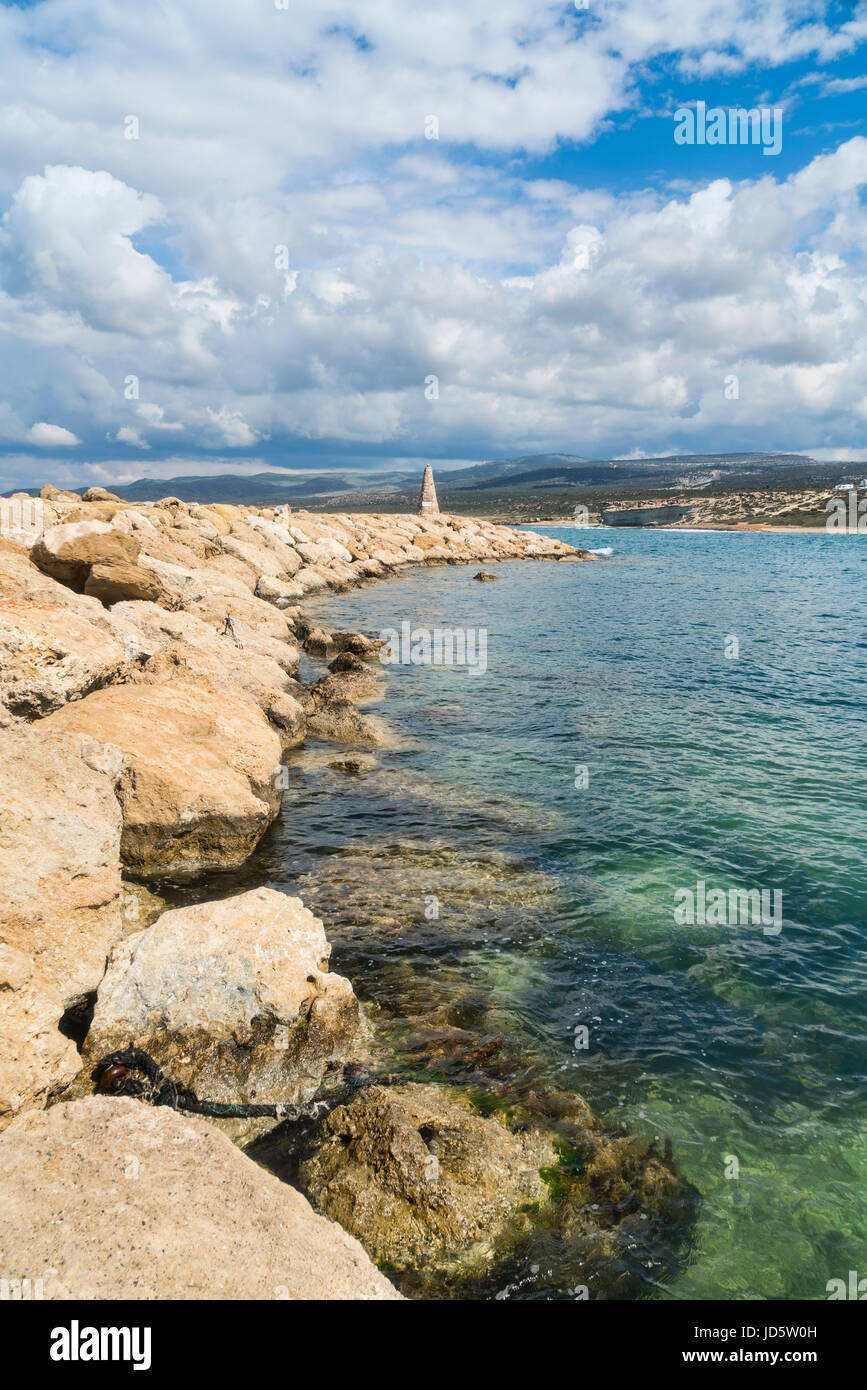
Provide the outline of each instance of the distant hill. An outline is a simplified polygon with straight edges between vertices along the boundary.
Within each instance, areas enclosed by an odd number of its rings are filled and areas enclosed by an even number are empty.
[[[408,481],[405,473],[366,473],[354,470],[343,473],[303,474],[265,473],[246,476],[230,474],[187,476],[164,479],[142,479],[127,485],[109,485],[109,490],[128,501],[153,501],[168,496],[175,496],[184,501],[240,503],[266,505],[328,497],[335,495],[396,488]],[[84,484],[74,491],[84,491],[89,484]]]
[[[850,463],[819,463],[805,455],[746,452],[733,454],[687,455],[634,459],[597,459],[571,454],[540,454],[497,459],[455,469],[434,466],[440,502],[446,510],[497,514],[519,506],[558,511],[587,495],[622,497],[632,493],[670,488],[719,491],[738,487],[769,488],[823,485],[856,476]],[[106,485],[126,501],[153,501],[169,495],[188,501],[242,503],[265,506],[286,502],[313,510],[406,510],[415,506],[422,470],[352,469],[312,472],[270,471],[249,476],[229,474],[139,480],[127,485]],[[73,490],[84,491],[87,483]]]

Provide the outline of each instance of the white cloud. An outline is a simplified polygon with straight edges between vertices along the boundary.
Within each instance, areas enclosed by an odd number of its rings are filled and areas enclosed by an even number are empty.
[[[135,447],[148,449],[150,447],[135,428],[124,426],[119,429],[114,437],[115,441],[121,443]]]
[[[60,426],[45,422],[37,422],[27,431],[27,438],[29,442],[39,447],[72,447],[80,444],[81,440],[70,431]]]
[[[26,421],[64,419],[68,428],[41,443],[165,451],[175,434],[211,468],[223,449],[291,452],[311,439],[416,456],[564,449],[585,454],[745,446],[818,449],[861,434],[867,414],[867,290],[863,262],[867,218],[859,200],[867,167],[867,141],[850,139],[781,182],[763,168],[742,184],[709,176],[704,186],[618,192],[529,176],[503,156],[550,152],[560,140],[591,140],[617,112],[640,110],[637,81],[648,63],[662,59],[679,81],[779,64],[810,54],[828,62],[867,34],[861,11],[834,29],[820,0],[757,7],[750,0],[595,0],[586,15],[560,0],[443,0],[433,9],[396,0],[295,0],[286,13],[255,0],[187,0],[182,24],[167,30],[153,0],[48,0],[33,8],[0,7],[0,78],[8,104],[0,122],[11,155],[0,175],[0,435],[16,450],[33,438]],[[737,400],[724,396],[723,378],[734,372],[741,382]],[[424,140],[425,117],[438,116],[440,140]],[[124,139],[124,117],[138,116],[139,139]],[[439,399],[426,400],[423,382],[439,376]],[[124,390],[130,375],[140,383],[132,401]],[[288,246],[291,270],[274,254]]]
[[[242,448],[251,446],[259,437],[243,418],[239,410],[233,411],[224,405],[218,412],[208,408],[207,413],[209,418],[217,428],[221,443],[234,447]]]

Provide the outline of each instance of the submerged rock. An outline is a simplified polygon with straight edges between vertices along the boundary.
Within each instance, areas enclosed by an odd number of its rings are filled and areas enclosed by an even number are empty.
[[[361,712],[352,704],[342,701],[336,701],[317,709],[308,715],[307,728],[310,734],[323,741],[347,745],[357,745],[371,747],[387,747],[393,740],[382,722]]]
[[[91,1066],[102,1056],[132,1044],[149,1052],[170,1077],[208,1099],[232,1103],[250,1102],[300,1104],[314,1097],[328,1068],[363,1049],[368,1033],[365,1016],[348,980],[327,970],[331,948],[321,922],[298,899],[263,887],[233,897],[168,911],[150,928],[126,938],[113,950],[98,995],[84,1051]]]
[[[354,942],[361,946],[400,937],[420,940],[464,939],[479,944],[489,936],[500,939],[535,931],[557,888],[554,880],[515,857],[498,851],[462,849],[437,839],[415,840],[406,839],[391,841],[356,840],[320,862],[299,880],[300,893],[328,920],[330,932],[339,934],[341,942]],[[433,917],[426,910],[433,903],[437,911]],[[365,781],[366,792],[374,779]]]
[[[317,707],[328,707],[337,704],[358,704],[381,698],[383,693],[381,684],[372,670],[362,662],[362,670],[352,669],[343,669],[323,676],[308,687]]]
[[[44,1274],[44,1296],[49,1299],[142,1300],[396,1299],[400,1297],[351,1235],[315,1212],[301,1194],[264,1171],[209,1122],[125,1098],[93,1097],[21,1117],[0,1136],[0,1240],[5,1270]]]
[[[499,1248],[521,1234],[527,1225],[521,1209],[546,1202],[549,1194],[539,1170],[555,1161],[551,1143],[538,1132],[511,1133],[499,1119],[487,1119],[473,1112],[466,1093],[433,1084],[393,1087],[372,1086],[349,1104],[336,1107],[322,1124],[323,1144],[316,1155],[300,1166],[301,1184],[324,1212],[358,1237],[373,1258],[394,1268],[469,1269],[490,1264]]]
[[[327,765],[331,768],[352,775],[360,775],[374,769],[377,765],[377,759],[369,755],[359,754],[329,761]]]

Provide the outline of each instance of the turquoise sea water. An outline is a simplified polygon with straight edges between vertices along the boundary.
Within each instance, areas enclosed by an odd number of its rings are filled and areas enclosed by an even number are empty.
[[[862,537],[545,529],[549,535],[613,552],[595,564],[506,563],[486,566],[501,582],[481,585],[467,566],[431,568],[321,603],[312,611],[333,628],[467,627],[487,629],[487,672],[413,665],[388,667],[386,702],[376,708],[403,740],[368,777],[351,778],[302,753],[289,794],[291,810],[262,846],[257,867],[280,886],[299,885],[336,943],[332,966],[351,976],[361,996],[390,1010],[502,1030],[528,1078],[581,1093],[611,1124],[647,1139],[671,1137],[676,1162],[702,1195],[688,1248],[677,1266],[646,1282],[645,1297],[825,1299],[828,1279],[867,1275],[867,927],[865,690],[867,547]],[[701,881],[712,887],[781,890],[783,927],[775,934],[757,925],[675,925],[675,893]],[[514,1296],[557,1296],[569,1282],[552,1248],[515,1278]],[[431,894],[440,917],[424,916]]]

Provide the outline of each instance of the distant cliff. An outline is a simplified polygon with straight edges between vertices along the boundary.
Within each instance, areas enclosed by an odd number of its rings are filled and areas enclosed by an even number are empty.
[[[656,506],[621,507],[600,507],[600,513],[603,523],[610,526],[623,526],[636,527],[670,525],[691,520],[693,507],[667,504]]]

